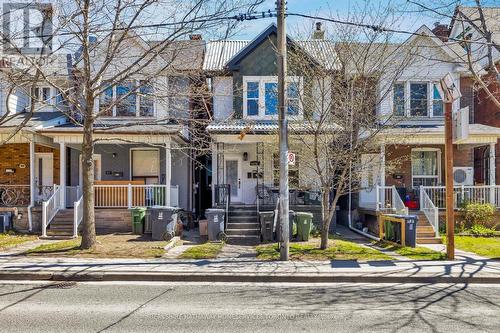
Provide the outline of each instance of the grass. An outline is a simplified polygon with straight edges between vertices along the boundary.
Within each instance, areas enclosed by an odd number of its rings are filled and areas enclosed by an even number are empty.
[[[208,242],[203,244],[193,246],[189,248],[180,255],[179,258],[184,259],[212,259],[216,258],[221,251],[225,243],[212,243]]]
[[[446,260],[446,254],[441,252],[436,251],[425,247],[418,246],[414,248],[410,247],[403,247],[393,243],[385,241],[379,241],[374,243],[374,245],[381,247],[387,250],[392,251],[402,256],[417,260]]]
[[[34,256],[67,256],[80,257],[103,258],[155,258],[163,256],[165,253],[164,247],[168,243],[164,241],[151,241],[150,236],[142,236],[127,234],[112,234],[108,235],[97,236],[97,244],[94,249],[86,250],[80,250],[80,244],[81,240],[80,238],[41,245],[33,249],[29,250],[24,254]]]
[[[365,247],[353,242],[341,239],[330,239],[328,248],[324,250],[319,249],[320,239],[314,238],[307,242],[296,242],[290,243],[290,258],[294,260],[361,260],[365,261],[372,260],[392,260],[393,258],[379,251]],[[257,255],[257,259],[270,260],[275,260],[279,259],[279,248],[277,244],[270,244],[266,245],[261,245],[256,247]]]
[[[484,257],[495,259],[500,259],[500,237],[484,237],[462,236],[455,236],[455,247],[461,250],[474,253]],[[443,242],[446,242],[446,237],[443,237]]]
[[[0,234],[0,249],[4,249],[12,247],[29,241],[33,241],[38,239],[37,235],[20,234],[12,232],[9,232],[4,234]]]

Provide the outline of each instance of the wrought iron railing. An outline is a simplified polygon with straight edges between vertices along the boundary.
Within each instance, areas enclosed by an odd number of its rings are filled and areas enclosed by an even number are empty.
[[[28,206],[30,203],[30,185],[0,185],[0,206],[12,207],[13,206]]]

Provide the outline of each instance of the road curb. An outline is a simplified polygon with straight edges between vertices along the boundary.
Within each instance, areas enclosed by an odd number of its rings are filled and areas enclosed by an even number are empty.
[[[428,284],[441,283],[480,284],[500,284],[500,276],[478,276],[466,277],[462,276],[458,277],[448,276],[402,276],[394,275],[390,276],[372,275],[338,274],[254,274],[244,273],[240,274],[236,273],[167,273],[163,272],[159,273],[147,272],[93,272],[89,273],[29,272],[2,272],[0,275],[0,280],[37,281],[46,281],[109,282],[128,281],[137,282],[141,281],[158,282],[230,282],[291,283],[404,283],[424,283]]]

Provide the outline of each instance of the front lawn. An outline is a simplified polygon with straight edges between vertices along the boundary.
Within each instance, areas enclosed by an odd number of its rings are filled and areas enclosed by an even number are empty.
[[[458,249],[469,252],[472,252],[481,256],[494,259],[500,259],[500,237],[484,237],[462,236],[455,236],[455,247]],[[446,240],[446,236],[443,239],[444,243]]]
[[[151,241],[150,236],[142,236],[127,234],[114,234],[108,235],[97,236],[97,244],[94,250],[81,250],[79,247],[81,242],[81,238],[41,245],[33,249],[28,250],[25,254],[35,256],[71,256],[80,257],[103,258],[155,258],[163,256],[165,253],[164,247],[168,243],[164,241]]]
[[[214,243],[208,242],[203,244],[193,246],[189,248],[180,255],[179,258],[184,259],[212,259],[216,258],[221,251],[225,243],[219,242]]]
[[[290,243],[290,256],[291,260],[315,260],[319,261],[328,260],[361,260],[365,261],[372,260],[392,260],[393,258],[379,251],[369,248],[363,246],[350,241],[339,239],[333,239],[329,241],[329,247],[325,250],[319,249],[320,242],[320,238],[314,238],[307,242],[294,242]],[[279,248],[277,244],[270,244],[266,245],[261,245],[256,247],[257,254],[257,258],[265,260],[275,260],[279,259]]]
[[[33,241],[38,239],[37,235],[20,234],[12,232],[9,232],[4,234],[0,234],[0,249],[4,249],[12,247],[29,241]]]
[[[417,260],[446,260],[446,254],[441,252],[436,251],[425,247],[418,246],[414,248],[410,247],[403,247],[394,243],[385,241],[379,241],[374,243],[374,245],[384,248],[385,250],[392,251],[402,256]]]

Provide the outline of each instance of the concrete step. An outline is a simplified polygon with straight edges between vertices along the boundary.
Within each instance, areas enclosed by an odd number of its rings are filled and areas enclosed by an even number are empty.
[[[237,236],[231,235],[233,236],[228,236],[227,244],[242,245],[256,245],[260,244],[260,236],[254,235],[241,235]]]
[[[260,229],[260,225],[259,223],[255,223],[237,222],[236,223],[231,221],[227,223],[227,229]]]
[[[260,230],[258,229],[226,229],[226,234],[229,236],[239,236],[250,235],[259,236],[260,234]]]
[[[417,244],[441,244],[442,242],[440,238],[432,237],[417,237]]]

